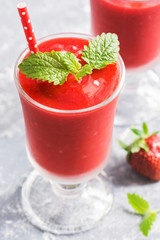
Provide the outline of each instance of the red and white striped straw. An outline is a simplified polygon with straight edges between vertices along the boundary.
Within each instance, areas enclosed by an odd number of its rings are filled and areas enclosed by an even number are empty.
[[[18,4],[17,7],[21,20],[23,28],[29,48],[32,54],[33,53],[37,53],[35,52],[39,51],[37,43],[34,32],[29,15],[27,8],[26,3],[22,2]]]

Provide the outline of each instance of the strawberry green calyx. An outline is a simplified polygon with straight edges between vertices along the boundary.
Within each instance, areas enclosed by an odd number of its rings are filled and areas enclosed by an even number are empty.
[[[130,157],[130,154],[133,153],[138,153],[140,150],[141,149],[145,150],[147,152],[149,151],[149,147],[146,142],[145,139],[149,138],[149,137],[157,134],[159,132],[154,132],[151,134],[148,133],[148,127],[146,123],[144,121],[142,125],[142,130],[137,129],[135,128],[131,128],[132,135],[133,139],[133,141],[130,145],[126,145],[125,143],[120,140],[118,140],[119,145],[126,151],[127,151],[127,158],[129,161]]]

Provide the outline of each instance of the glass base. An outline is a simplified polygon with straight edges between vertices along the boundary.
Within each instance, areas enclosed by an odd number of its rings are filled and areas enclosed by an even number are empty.
[[[35,170],[29,176],[22,188],[22,206],[26,215],[31,223],[40,229],[52,233],[60,235],[61,234],[71,234],[80,232],[91,229],[93,227],[106,215],[111,208],[113,200],[113,196],[106,180],[106,175],[107,174],[103,173],[84,184],[70,185],[60,185],[44,178],[39,175]]]
[[[160,78],[154,71],[150,70],[149,71],[141,73],[127,73],[126,77],[126,81],[124,87],[121,92],[120,95],[117,107],[115,122],[114,122],[116,126],[129,126],[135,124],[140,124],[144,121],[148,121],[157,117],[160,113]]]

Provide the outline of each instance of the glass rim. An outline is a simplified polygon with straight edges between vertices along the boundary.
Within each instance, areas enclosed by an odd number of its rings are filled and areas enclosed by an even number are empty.
[[[159,0],[121,0],[121,1],[125,2],[123,1],[128,2],[159,2]],[[118,0],[116,0],[118,1],[120,0]],[[110,1],[111,1],[112,0],[110,0]]]
[[[104,106],[108,104],[114,99],[117,97],[124,83],[125,77],[125,65],[120,55],[118,60],[120,67],[120,71],[121,75],[120,76],[120,80],[118,85],[116,89],[110,97],[102,102],[98,104],[87,108],[71,110],[55,109],[57,108],[48,107],[38,102],[30,97],[23,89],[20,84],[18,74],[18,70],[19,72],[18,66],[21,62],[22,60],[29,51],[29,50],[28,46],[24,51],[21,52],[16,62],[14,69],[14,78],[16,86],[24,98],[32,104],[40,108],[51,112],[60,113],[64,113],[68,114],[79,113],[88,112]],[[78,33],[67,32],[63,33],[58,33],[49,35],[45,37],[40,38],[37,42],[38,44],[48,40],[50,40],[54,38],[64,38],[71,37],[87,39],[89,40],[93,38],[94,36],[88,34]]]
[[[160,4],[159,0],[113,0],[115,1],[111,0],[108,0],[106,1],[113,5],[120,6],[122,7],[120,8],[129,8],[129,9],[131,8],[130,3],[145,3],[146,1],[147,5],[145,7],[144,5],[143,8],[147,8],[152,6],[153,7],[154,7]],[[124,5],[124,6],[120,4],[119,3],[119,2],[123,2],[124,3],[128,5]],[[150,6],[147,4],[151,4],[151,6]],[[137,8],[140,9],[141,11],[141,8]]]

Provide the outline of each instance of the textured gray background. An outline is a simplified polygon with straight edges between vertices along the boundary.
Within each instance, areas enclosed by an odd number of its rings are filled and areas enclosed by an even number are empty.
[[[125,153],[121,150],[117,144],[116,139],[128,137],[128,128],[114,128],[112,155],[106,170],[110,180],[113,184],[114,194],[114,202],[112,210],[96,228],[90,231],[72,236],[56,236],[42,232],[32,226],[25,217],[21,208],[20,201],[21,186],[27,175],[32,169],[25,152],[25,140],[23,120],[20,103],[13,79],[13,70],[16,59],[22,50],[26,47],[26,43],[16,8],[17,0],[0,0],[0,240],[56,240],[83,240],[141,240],[145,239],[138,229],[141,217],[129,213],[130,208],[127,202],[126,194],[134,192],[141,195],[150,201],[151,206],[155,208],[160,208],[160,182],[155,183],[144,178],[135,173],[125,162]],[[75,32],[90,33],[90,13],[89,0],[33,0],[27,2],[37,39],[49,34],[61,32]],[[153,240],[160,240],[160,214],[156,222],[153,227],[148,239]],[[155,130],[159,129],[160,117],[149,123],[150,129]],[[160,64],[155,69],[160,75]]]

